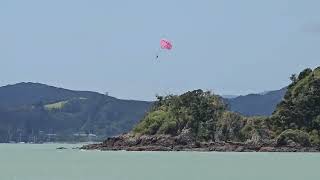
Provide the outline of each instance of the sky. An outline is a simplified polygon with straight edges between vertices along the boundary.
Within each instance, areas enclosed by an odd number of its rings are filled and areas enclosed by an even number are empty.
[[[315,68],[320,65],[320,0],[270,0],[266,1],[248,0],[231,1],[227,0],[108,0],[0,0],[0,86],[22,82],[37,82],[70,89],[95,91],[103,93],[107,92],[112,96],[125,99],[153,100],[156,95],[179,94],[189,90],[199,89],[210,90],[218,94],[229,95],[247,94],[279,89],[289,84],[291,74],[300,72],[307,67]],[[158,60],[155,60],[161,38],[166,38],[172,41],[173,49],[169,51],[161,51]]]

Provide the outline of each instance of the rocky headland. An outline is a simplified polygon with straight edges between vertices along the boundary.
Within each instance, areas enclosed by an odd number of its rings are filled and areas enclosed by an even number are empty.
[[[230,111],[227,104],[223,101],[221,97],[205,91],[199,90],[188,92],[179,96],[171,95],[164,97],[158,97],[158,101],[154,103],[153,107],[140,122],[131,132],[115,137],[111,137],[99,144],[87,145],[81,148],[89,150],[94,149],[112,151],[118,150],[135,151],[218,151],[227,152],[231,151],[238,152],[320,152],[320,66],[314,70],[306,69],[297,76],[295,75],[291,76],[292,83],[289,86],[284,98],[278,105],[276,109],[271,116],[265,117],[246,117],[235,112]]]

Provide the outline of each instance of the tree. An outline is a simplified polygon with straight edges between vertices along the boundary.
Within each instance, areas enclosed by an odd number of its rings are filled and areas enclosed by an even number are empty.
[[[293,82],[291,83],[295,83],[297,80],[296,74],[292,74],[290,77],[290,80]]]

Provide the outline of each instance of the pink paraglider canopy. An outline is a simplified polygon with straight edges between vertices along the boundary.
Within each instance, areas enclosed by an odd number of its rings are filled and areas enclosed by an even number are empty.
[[[168,50],[172,49],[172,45],[171,42],[165,39],[161,39],[160,41],[160,45],[162,49],[168,49]]]

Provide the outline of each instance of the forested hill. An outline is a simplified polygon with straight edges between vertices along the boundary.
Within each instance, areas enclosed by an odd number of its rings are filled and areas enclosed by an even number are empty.
[[[49,86],[44,84],[27,82],[29,83],[22,82],[17,84],[0,87],[0,107],[15,107],[25,105],[31,105],[42,102],[43,103],[50,103],[64,100],[74,98],[80,98],[78,97],[87,98],[100,98],[104,96],[104,95],[95,92],[85,91],[74,91],[66,89]],[[111,97],[105,96],[105,98],[115,99]]]
[[[48,137],[46,135],[50,134],[54,135],[56,140],[67,141],[74,139],[73,134],[91,134],[96,135],[101,138],[119,134],[129,131],[144,115],[150,106],[151,102],[128,100],[122,100],[94,92],[82,91],[75,91],[59,88],[37,83],[21,83],[17,84],[0,87],[0,142],[17,141],[30,141],[30,139],[38,141],[46,141]]]

